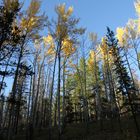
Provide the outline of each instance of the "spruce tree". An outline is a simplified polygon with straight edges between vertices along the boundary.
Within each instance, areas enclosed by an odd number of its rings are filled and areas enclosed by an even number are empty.
[[[127,68],[125,66],[125,61],[123,61],[121,54],[121,50],[118,46],[118,41],[115,37],[114,34],[113,30],[112,32],[109,28],[107,28],[106,43],[109,47],[109,52],[112,58],[113,62],[113,70],[115,74],[116,78],[115,76],[116,80],[115,78],[117,85],[117,93],[121,93],[122,95],[126,97],[130,106],[131,110],[135,125],[136,125],[136,128],[138,133],[140,132],[138,124],[136,117],[136,116],[133,104],[133,98],[132,98],[135,93],[135,90],[131,79],[127,71]]]

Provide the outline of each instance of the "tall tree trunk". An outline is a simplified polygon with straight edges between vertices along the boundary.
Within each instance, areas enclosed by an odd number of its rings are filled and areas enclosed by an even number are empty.
[[[3,115],[4,111],[4,107],[5,103],[4,104],[5,100],[4,96],[1,96],[0,99],[0,130],[3,129],[2,122],[3,124],[3,119],[4,113]]]
[[[12,123],[13,125],[15,112],[14,110],[15,108],[15,102],[16,90],[18,77],[20,65],[23,55],[24,45],[25,38],[24,37],[23,44],[21,46],[20,53],[19,54],[17,66],[15,74],[15,76],[12,89],[11,96],[12,97],[10,97],[12,102],[11,103],[9,111],[9,115],[8,130],[8,136],[7,134],[8,140],[12,139],[11,138],[12,134],[12,132],[14,129]]]
[[[53,94],[54,90],[53,92],[54,86],[54,82],[56,67],[56,63],[57,57],[58,47],[57,45],[57,49],[55,55],[55,59],[53,67],[52,81],[51,83],[50,94],[49,108],[49,139],[51,140],[52,132],[51,133],[52,129],[51,131],[52,127],[52,104]]]
[[[29,117],[31,112],[30,111],[31,97],[31,92],[32,94],[31,90],[32,92],[32,74],[31,76],[30,83],[30,87],[28,101],[27,114],[26,127],[26,140],[29,140],[30,130],[29,131],[30,123],[29,125],[30,121],[29,123]]]
[[[37,90],[34,103],[33,116],[33,127],[37,126],[36,125],[36,119],[37,115],[36,112],[38,107],[37,102],[38,104],[38,98],[40,90],[40,84],[41,76],[42,68],[44,64],[45,57],[44,57],[39,69],[38,79]]]
[[[63,130],[65,127],[65,118],[66,114],[65,109],[65,68],[66,66],[65,61],[67,60],[64,60],[63,71],[63,98],[62,111],[62,120]]]
[[[48,68],[47,71],[47,73],[45,77],[44,78],[45,81],[44,82],[43,92],[42,90],[43,94],[42,92],[41,103],[41,109],[40,120],[39,124],[40,122],[39,127],[40,131],[43,125],[44,115],[44,111],[43,113],[45,106],[45,102],[44,104],[45,100],[44,102],[45,97],[44,99],[45,95],[47,83],[47,80],[49,76],[48,72]]]
[[[54,108],[54,128],[57,124],[57,107],[58,103],[57,105],[58,100],[57,99],[57,94],[56,97]]]
[[[58,79],[57,92],[58,106],[57,105],[58,109],[58,126],[59,136],[59,140],[61,139],[61,122],[60,109],[60,89],[61,87],[60,86],[61,82],[60,84],[61,80],[61,44],[59,45],[58,56]]]

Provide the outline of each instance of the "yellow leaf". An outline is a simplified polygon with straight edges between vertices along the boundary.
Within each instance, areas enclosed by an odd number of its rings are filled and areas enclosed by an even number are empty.
[[[88,61],[87,60],[88,68],[91,70],[93,68],[95,57],[95,51],[91,50],[90,51]]]
[[[22,17],[20,25],[22,29],[23,28],[26,28],[27,26],[27,21],[24,17],[23,19]]]
[[[44,44],[47,44],[45,45],[49,44],[53,44],[53,37],[50,35],[46,36],[48,37],[43,37],[43,40]]]
[[[49,47],[47,52],[46,55],[51,55],[55,54],[54,45],[55,44],[51,44],[50,47]]]
[[[138,1],[134,3],[135,9],[139,17],[140,15],[140,1]]]
[[[57,6],[57,10],[58,12],[61,16],[65,14],[65,3],[61,4]]]
[[[139,19],[137,25],[137,29],[139,35],[140,33],[140,19]]]
[[[32,27],[36,24],[37,19],[33,17],[31,17],[31,19],[29,21],[29,25],[27,26]]]
[[[68,15],[66,14],[65,13],[62,17],[63,21],[66,22],[68,18]]]
[[[120,44],[124,43],[123,42],[124,30],[124,28],[122,28],[118,27],[116,31],[117,33],[117,35],[116,36],[119,41]]]
[[[95,55],[95,51],[91,50],[90,51],[90,58],[93,59],[94,59]]]
[[[102,55],[105,56],[106,56],[107,52],[107,48],[106,39],[104,38],[102,38],[102,41],[99,47],[100,50]]]
[[[130,38],[135,39],[137,36],[137,26],[136,22],[132,19],[130,19],[127,24],[127,26],[130,36]]]
[[[73,41],[71,40],[67,37],[67,39],[66,37],[62,43],[62,48],[63,52],[67,55],[69,55],[75,52],[76,49],[73,45]]]
[[[116,30],[117,34],[116,36],[119,42],[118,42],[121,47],[124,47],[126,45],[127,41],[127,40],[129,37],[129,31],[127,26],[124,28],[119,28],[121,27],[117,28],[117,32]]]
[[[62,4],[58,5],[56,9],[59,16],[62,21],[65,22],[67,21],[69,16],[73,13],[73,7],[71,6],[69,7],[67,11],[66,12],[66,8],[65,4]]]
[[[61,25],[59,23],[56,28],[56,33],[57,37],[60,35],[61,31]]]
[[[68,9],[67,14],[69,17],[73,12],[73,7],[71,5]]]
[[[33,27],[37,24],[37,18],[35,17],[31,17],[30,19],[22,18],[20,24],[20,25],[22,29],[23,30],[28,29],[26,30],[31,31]]]

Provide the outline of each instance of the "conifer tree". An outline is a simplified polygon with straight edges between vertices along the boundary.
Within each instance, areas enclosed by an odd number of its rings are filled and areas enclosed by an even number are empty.
[[[107,36],[106,42],[107,44],[110,48],[110,53],[112,57],[113,63],[113,69],[116,76],[117,88],[117,93],[121,93],[123,97],[124,96],[125,96],[129,103],[133,117],[135,125],[136,125],[137,132],[140,132],[139,129],[138,123],[137,121],[135,112],[133,104],[133,96],[135,92],[135,90],[131,79],[129,75],[128,74],[127,70],[124,63],[125,63],[122,58],[121,53],[120,47],[119,49],[118,46],[118,42],[114,36],[113,30],[112,32],[108,27],[107,29],[107,34],[106,38]]]

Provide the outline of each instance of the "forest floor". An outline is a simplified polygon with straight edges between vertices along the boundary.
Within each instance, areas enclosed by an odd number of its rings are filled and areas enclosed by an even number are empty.
[[[79,123],[67,124],[67,125],[64,130],[60,140],[140,140],[140,136],[137,135],[135,126],[133,120],[133,119],[121,120],[121,123],[122,131],[120,130],[120,126],[118,122],[119,121],[113,120],[112,122],[108,120],[104,121],[103,120],[102,126],[101,128],[101,123],[98,121],[94,121],[89,123],[87,127],[85,124],[86,123]],[[35,130],[35,137],[32,139],[35,140],[49,140],[48,135],[48,129],[43,129],[39,131],[37,130]],[[53,128],[52,133],[52,140],[58,140],[58,132],[57,128]],[[20,135],[16,137],[15,140],[26,140],[26,137]],[[139,127],[140,125],[140,119],[139,121]]]

